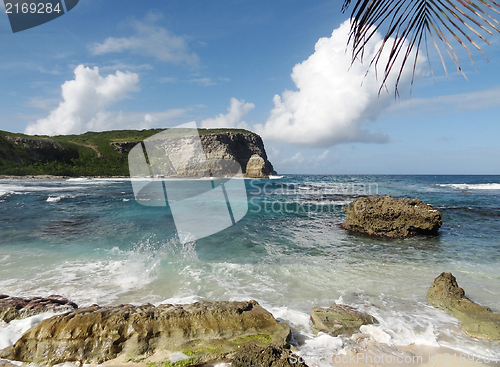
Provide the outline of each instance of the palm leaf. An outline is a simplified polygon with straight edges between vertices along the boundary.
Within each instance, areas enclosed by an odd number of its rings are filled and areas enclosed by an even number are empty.
[[[385,66],[384,73],[379,92],[387,86],[388,76],[393,72],[398,72],[394,93],[398,96],[398,86],[405,66],[414,57],[413,63],[412,86],[421,47],[423,42],[427,51],[427,40],[429,35],[438,52],[444,69],[447,75],[447,68],[439,46],[441,44],[457,67],[457,72],[465,75],[462,70],[456,53],[446,35],[447,34],[466,50],[474,64],[473,56],[467,45],[471,44],[487,59],[485,54],[475,39],[478,39],[489,45],[489,41],[483,34],[492,35],[495,31],[500,33],[499,22],[491,15],[493,11],[500,14],[500,4],[494,0],[344,0],[342,11],[346,11],[354,3],[351,16],[351,27],[348,44],[352,44],[352,63],[357,59],[363,59],[364,48],[375,33],[380,31],[383,24],[387,29],[380,47],[371,61],[370,65],[377,65],[385,48],[390,47],[389,56]],[[399,57],[402,57],[402,66],[397,70],[393,70]]]

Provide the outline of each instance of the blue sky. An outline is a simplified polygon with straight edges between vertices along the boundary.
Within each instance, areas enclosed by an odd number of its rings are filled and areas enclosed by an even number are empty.
[[[377,80],[370,76],[363,80],[366,64],[349,68],[344,50],[348,15],[340,12],[341,1],[277,1],[173,0],[169,1],[82,0],[70,13],[36,28],[13,34],[6,15],[0,16],[0,43],[3,49],[0,64],[0,130],[38,134],[61,134],[127,128],[170,127],[194,120],[201,126],[228,126],[245,127],[262,135],[271,161],[279,173],[372,174],[500,174],[500,75],[500,36],[488,36],[492,45],[483,47],[491,62],[486,62],[479,52],[474,52],[475,71],[465,51],[457,50],[468,80],[455,74],[452,62],[448,61],[449,77],[444,74],[437,54],[430,45],[429,57],[434,69],[434,80],[425,61],[420,64],[411,96],[408,88],[401,87],[401,96],[397,101],[388,93],[377,96]],[[409,70],[403,80],[409,84]]]

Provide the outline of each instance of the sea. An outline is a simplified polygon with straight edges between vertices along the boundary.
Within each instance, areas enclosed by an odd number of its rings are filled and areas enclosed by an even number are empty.
[[[426,295],[433,280],[442,272],[451,272],[471,300],[500,313],[500,176],[416,175],[284,175],[263,179],[242,179],[247,194],[236,198],[248,210],[241,220],[214,234],[190,241],[180,238],[170,206],[157,207],[141,205],[135,198],[130,179],[73,178],[65,179],[0,179],[0,294],[23,297],[62,295],[83,307],[91,305],[186,303],[227,300],[256,300],[277,318],[290,326],[299,353],[312,366],[320,365],[318,355],[343,355],[353,340],[314,333],[310,319],[310,308],[344,304],[373,315],[380,323],[364,327],[360,330],[371,343],[382,347],[409,346],[447,347],[462,355],[500,362],[500,341],[474,339],[465,334],[455,318],[427,304]],[[384,239],[349,233],[339,226],[345,219],[344,206],[357,197],[375,195],[422,199],[443,213],[443,224],[437,236],[421,236],[405,239]],[[0,349],[10,345],[26,330],[51,313],[0,325]],[[198,222],[217,223],[218,217],[196,213]]]

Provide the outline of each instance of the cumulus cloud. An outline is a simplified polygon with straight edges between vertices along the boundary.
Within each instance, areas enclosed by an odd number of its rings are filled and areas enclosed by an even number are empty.
[[[230,105],[227,110],[228,110],[228,114],[220,114],[215,117],[204,120],[200,123],[200,127],[219,128],[229,128],[233,127],[242,128],[248,128],[247,123],[243,119],[248,113],[251,110],[256,106],[252,103],[247,103],[243,100],[239,100],[234,97],[230,99]]]
[[[110,105],[127,97],[129,92],[138,90],[139,77],[136,73],[118,71],[105,77],[100,76],[98,66],[91,69],[80,64],[74,71],[75,79],[67,81],[62,85],[62,95],[63,101],[59,103],[58,107],[52,110],[47,118],[37,120],[36,122],[28,125],[25,131],[26,134],[32,134],[49,135],[81,133],[89,130],[100,131],[110,127],[108,121],[113,113],[106,110]],[[115,116],[115,120],[120,121],[119,113]]]
[[[185,63],[192,66],[196,66],[200,63],[198,55],[190,50],[185,38],[180,36],[176,36],[163,27],[154,24],[157,19],[151,16],[144,21],[134,21],[130,24],[135,34],[129,37],[118,38],[110,37],[105,40],[101,43],[95,43],[89,47],[92,54],[99,55],[110,53],[117,53],[126,51],[145,56],[151,56],[161,61],[176,63],[176,64]]]
[[[393,91],[379,93],[380,82],[377,78],[375,71],[382,77],[389,50],[385,49],[378,64],[378,71],[373,65],[366,76],[367,66],[357,60],[351,67],[351,54],[346,49],[351,22],[346,21],[327,38],[322,38],[315,44],[315,52],[306,60],[294,67],[291,76],[298,90],[296,91],[285,90],[282,95],[275,95],[273,99],[274,106],[266,123],[253,126],[255,131],[267,139],[317,147],[326,147],[337,144],[350,142],[379,143],[389,142],[390,138],[384,133],[373,133],[365,129],[366,122],[375,120],[383,110],[387,108],[393,99]],[[378,32],[365,47],[365,60],[370,60],[379,48],[382,37]],[[404,70],[401,80],[401,85],[408,83],[413,72],[409,67]],[[396,72],[388,78],[388,86],[395,85]],[[400,70],[397,63],[393,70]]]

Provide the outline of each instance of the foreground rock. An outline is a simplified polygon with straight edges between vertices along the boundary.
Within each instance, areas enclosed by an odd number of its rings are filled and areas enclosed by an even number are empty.
[[[59,312],[72,311],[78,308],[76,304],[61,296],[57,295],[52,295],[45,298],[43,297],[24,298],[16,297],[10,297],[6,295],[0,295],[0,319],[7,323],[15,319],[21,319],[45,312]]]
[[[248,343],[266,345],[270,343],[283,344],[288,341],[290,333],[289,328],[277,322],[271,314],[260,306],[255,300],[246,302],[204,302],[185,305],[161,305],[157,307],[147,304],[141,306],[123,305],[115,307],[101,307],[97,306],[79,310],[47,319],[30,329],[13,345],[0,352],[0,358],[46,365],[52,365],[65,362],[98,363],[115,358],[119,355],[134,359],[143,359],[157,352],[181,352],[190,357],[184,364],[197,364],[228,359],[232,358],[237,350]]]
[[[294,355],[288,346],[281,346],[273,345],[261,346],[253,344],[250,344],[238,350],[231,364],[234,367],[308,367],[297,355]]]
[[[488,308],[483,307],[467,298],[463,289],[458,286],[456,279],[451,273],[441,273],[434,281],[427,294],[427,299],[430,305],[446,311],[461,321],[461,328],[469,335],[476,338],[487,339],[500,339],[500,314],[495,314]]]
[[[344,208],[346,215],[346,220],[342,225],[343,228],[349,230],[367,234],[395,238],[403,238],[420,234],[437,234],[438,231],[442,224],[442,213],[435,209],[429,204],[417,199],[396,199],[389,196],[385,196],[381,198],[377,197],[364,197],[356,199]]]
[[[378,322],[373,316],[359,311],[349,306],[336,304],[327,309],[319,308],[313,308],[311,311],[311,321],[312,321],[316,332],[322,332],[327,333],[333,336],[343,335],[350,336],[354,333],[358,332],[360,327],[363,325],[373,324]]]

